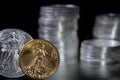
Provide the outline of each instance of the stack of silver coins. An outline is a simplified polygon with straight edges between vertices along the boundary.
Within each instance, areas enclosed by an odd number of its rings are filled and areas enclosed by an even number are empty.
[[[120,40],[120,14],[110,13],[106,14],[99,15],[96,17],[95,24],[93,31],[93,35],[95,38],[110,39]]]
[[[119,69],[120,67],[120,41],[113,40],[97,39],[94,39],[90,40],[86,40],[82,42],[81,47],[81,52],[80,50],[81,55],[80,59],[81,61],[80,63],[81,71],[84,71],[82,72],[89,76],[93,76],[95,75],[99,77],[106,77],[111,76],[112,73],[116,73],[120,71]]]
[[[86,74],[84,75],[95,77],[94,75],[97,75],[95,76],[104,78],[111,77],[120,77],[115,74],[120,74],[120,69],[119,71],[120,65],[120,34],[120,16],[119,14],[109,13],[108,14],[104,14],[100,15],[97,16],[95,21],[95,25],[93,29],[93,36],[95,39],[90,40],[86,40],[81,43],[81,49],[80,54],[81,52],[80,61],[80,67],[82,72]]]
[[[79,7],[75,5],[70,4],[62,5],[56,4],[58,5],[53,5],[45,6],[41,7],[40,12],[40,18],[38,19],[39,29],[38,28],[39,38],[41,39],[45,39],[53,43],[57,48],[60,54],[60,58],[61,62],[65,62],[66,61],[71,62],[77,60],[78,54],[78,41],[77,32],[78,26],[77,21],[79,17]]]

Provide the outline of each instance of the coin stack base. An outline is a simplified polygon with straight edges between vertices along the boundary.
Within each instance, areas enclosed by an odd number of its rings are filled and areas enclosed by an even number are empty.
[[[106,77],[113,76],[111,75],[119,73],[120,69],[119,71],[120,63],[120,54],[119,56],[120,50],[120,43],[119,41],[111,40],[98,39],[94,39],[92,40],[86,40],[82,42],[81,47],[81,51],[80,64],[80,68],[82,72],[83,73],[88,76],[92,76],[96,75],[96,76],[105,78]]]

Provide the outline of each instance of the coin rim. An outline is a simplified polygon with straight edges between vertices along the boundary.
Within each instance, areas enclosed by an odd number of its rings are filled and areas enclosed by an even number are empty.
[[[55,48],[55,44],[54,46],[51,42],[44,39],[35,39],[28,41],[24,46],[20,52],[19,55],[19,63],[20,67],[24,74],[25,74],[29,77],[33,79],[45,79],[49,77],[50,77],[55,74],[55,73],[58,69],[60,62],[60,58],[59,53],[56,47]],[[56,66],[56,70],[55,68],[53,72],[52,70],[52,72],[49,76],[42,78],[34,77],[30,75],[27,73],[25,72],[27,71],[24,71],[23,67],[22,63],[23,65],[22,60],[22,58],[21,57],[23,53],[22,52],[24,47],[33,41],[37,41],[37,40],[41,41],[45,41],[46,42],[52,46],[54,47],[52,48],[54,48],[56,52],[58,57],[58,61]]]
[[[33,39],[33,38],[30,34],[25,31],[21,29],[15,28],[9,28],[1,30],[0,31],[1,32],[7,30],[18,30],[22,32],[23,33],[27,34],[31,39],[32,41]]]
[[[25,31],[17,28],[5,28],[7,29],[0,30],[1,33],[2,31],[2,33],[7,30],[7,31],[10,30],[14,30],[21,31],[23,33],[28,35],[28,37],[32,40],[28,40],[30,41],[33,40],[32,36]],[[2,73],[0,73],[1,76],[9,78],[19,78],[25,75],[24,73],[18,76],[7,76]],[[22,49],[24,46],[27,42],[23,45]],[[21,48],[20,52],[22,50]],[[23,72],[22,69],[21,71]],[[19,54],[19,53],[18,52],[18,54]],[[18,59],[19,61],[19,58]],[[18,63],[19,63],[19,62],[18,61]],[[20,68],[20,65],[19,66]]]

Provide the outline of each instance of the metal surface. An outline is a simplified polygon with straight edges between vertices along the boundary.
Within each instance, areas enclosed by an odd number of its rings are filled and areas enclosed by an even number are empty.
[[[109,77],[113,75],[112,73],[116,74],[120,72],[119,68],[120,68],[120,43],[119,41],[111,40],[95,39],[91,40],[87,40],[83,41],[81,45],[81,49],[80,53],[81,53],[80,61],[80,65],[81,71],[85,72],[83,73],[90,76],[94,76],[95,75],[99,77],[103,77],[104,78]]]
[[[84,66],[84,69],[81,69],[78,67],[82,66],[78,63],[73,63],[69,64],[65,64],[61,66],[60,65],[56,73],[48,79],[45,80],[120,80],[120,76],[119,78],[120,74],[120,70],[118,74],[114,74],[114,72],[113,72],[108,73],[112,75],[109,75],[111,76],[103,74],[104,77],[100,76],[98,72],[95,72],[96,68],[95,70],[95,67],[91,68],[89,64]],[[24,76],[24,77],[16,79],[12,79],[0,77],[0,80],[34,80],[26,76]],[[94,75],[90,75],[93,74],[94,73]],[[86,67],[87,65],[88,67]],[[87,68],[89,67],[89,69]],[[85,69],[86,68],[86,71]]]
[[[44,79],[49,77],[55,73],[58,67],[59,63],[59,55],[57,50],[55,46],[54,48],[54,45],[49,42],[45,40],[36,39],[34,40],[33,40],[29,42],[25,45],[20,53],[20,59],[19,57],[20,66],[23,72],[30,77],[34,79]]]
[[[5,29],[1,31],[0,32],[0,75],[5,76],[3,77],[15,78],[20,77],[24,75],[19,66],[18,60],[19,56],[19,53],[23,46],[30,40],[32,40],[32,37],[27,33],[21,30],[17,29]]]
[[[96,18],[95,23],[95,25],[93,29],[93,36],[96,38],[109,39],[113,39],[120,40],[120,14],[109,13],[109,14],[98,15]]]
[[[53,43],[57,48],[60,54],[60,60],[61,60],[60,64],[61,64],[67,61],[68,62],[70,63],[76,61],[78,56],[78,46],[79,46],[78,44],[77,29],[78,28],[77,21],[79,17],[79,7],[71,4],[61,5],[57,4],[59,5],[54,5],[42,6],[40,10],[40,18],[38,18],[39,29],[38,30],[39,38],[41,39],[45,39]]]
[[[119,41],[111,40],[96,39],[92,39],[94,40],[87,40],[83,41],[83,43],[81,45],[81,59],[86,59],[92,61],[100,61],[104,60],[108,61],[112,61],[117,60],[115,61],[120,61],[120,53],[119,55],[120,51],[120,42]]]
[[[79,68],[79,64],[78,63],[74,63],[68,64],[64,63],[63,65],[60,65],[57,71],[53,76],[46,80],[62,80],[60,79],[65,80],[80,80],[80,75]]]

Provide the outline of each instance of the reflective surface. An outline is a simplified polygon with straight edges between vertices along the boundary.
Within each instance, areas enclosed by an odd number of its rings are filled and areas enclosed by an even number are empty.
[[[82,69],[80,68],[80,64],[78,63],[73,63],[69,64],[61,65],[61,67],[59,67],[58,71],[51,77],[48,79],[45,80],[120,80],[120,76],[119,78],[120,74],[120,72],[119,72],[115,74],[115,72],[109,73],[109,75],[105,74],[101,74],[104,76],[102,76],[98,73],[97,73],[94,71],[96,70],[94,66],[93,68],[89,66],[90,68],[89,69],[84,66],[86,68]],[[0,80],[34,80],[26,76],[24,76],[24,77],[16,79],[11,79],[0,77]],[[95,73],[94,74],[94,75],[91,74]],[[86,66],[88,66],[87,64]]]
[[[95,61],[99,63],[102,62],[107,63],[105,64],[112,62],[120,62],[120,53],[119,55],[120,51],[120,42],[119,41],[111,40],[96,39],[92,39],[94,40],[86,40],[82,42],[81,49],[81,57],[80,57],[82,60]]]
[[[96,38],[111,39],[113,39],[120,40],[120,14],[109,13],[109,14],[98,15],[96,18],[95,25],[93,31],[93,36]]]
[[[79,7],[75,5],[70,4],[62,5],[56,4],[58,5],[54,5],[42,6],[40,10],[40,18],[38,19],[39,29],[38,28],[39,37],[40,39],[44,39],[49,41],[53,43],[57,48],[60,54],[60,58],[61,62],[60,64],[62,64],[62,63],[67,61],[71,63],[72,62],[76,61],[76,59],[78,56],[78,41],[77,32],[78,26],[77,22],[79,17]]]
[[[45,79],[49,77],[55,73],[59,65],[59,54],[55,46],[49,42],[45,40],[37,39],[33,39],[35,40],[32,40],[25,45],[21,51],[20,54],[19,60],[20,66],[23,72],[30,77],[34,79]]]
[[[76,63],[71,63],[73,64],[68,64],[60,65],[58,70],[55,75],[54,75],[50,78],[47,80],[79,80],[80,78],[79,74],[80,76],[79,71],[79,65]]]
[[[30,40],[32,40],[32,37],[27,33],[21,30],[17,29],[5,29],[1,31],[0,32],[0,75],[11,78],[16,78],[20,77],[24,75],[19,66],[18,57],[19,59],[19,53],[23,46]]]
[[[120,43],[119,41],[111,40],[97,39],[93,39],[91,40],[86,40],[82,42],[81,46],[81,50],[80,52],[81,54],[80,61],[81,59],[80,64],[80,68],[82,73],[87,76],[92,77],[98,77],[102,79],[106,79],[110,77],[114,78],[114,76],[117,77],[119,77],[118,74],[120,71],[120,53],[119,55],[120,51]],[[109,78],[108,80],[110,80]]]

